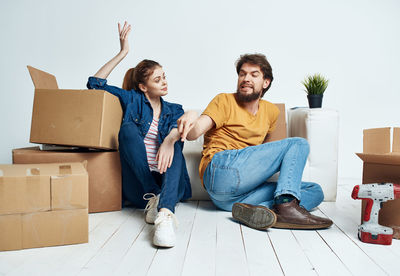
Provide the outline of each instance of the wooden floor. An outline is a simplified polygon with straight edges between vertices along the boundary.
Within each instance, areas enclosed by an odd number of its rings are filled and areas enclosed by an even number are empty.
[[[157,249],[151,244],[153,226],[145,224],[142,210],[127,209],[117,212],[90,214],[89,219],[90,242],[86,244],[0,252],[0,275],[161,275],[241,275],[399,275],[400,265],[400,241],[394,240],[392,246],[384,246],[361,243],[357,237],[357,227],[360,217],[360,202],[351,199],[350,195],[353,185],[358,184],[353,180],[342,180],[339,186],[337,203],[323,203],[314,213],[318,215],[330,217],[335,223],[330,229],[318,231],[297,231],[273,229],[266,231],[257,231],[241,225],[233,221],[229,212],[217,211],[210,201],[195,201],[179,204],[176,213],[179,223],[176,246],[171,249]]]

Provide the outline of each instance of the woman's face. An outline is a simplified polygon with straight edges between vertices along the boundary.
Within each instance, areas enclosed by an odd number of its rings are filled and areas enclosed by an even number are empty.
[[[153,72],[148,79],[141,89],[144,93],[148,94],[151,97],[157,97],[164,96],[168,94],[168,87],[166,79],[165,73],[162,68],[163,67],[156,67]]]

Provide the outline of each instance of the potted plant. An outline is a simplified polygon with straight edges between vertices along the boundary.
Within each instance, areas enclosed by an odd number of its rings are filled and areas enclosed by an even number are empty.
[[[310,109],[311,108],[320,108],[322,105],[322,101],[323,95],[328,85],[329,80],[328,80],[322,76],[323,75],[316,73],[318,74],[311,75],[306,77],[304,81],[302,81],[302,83],[305,87],[305,91],[307,94]]]

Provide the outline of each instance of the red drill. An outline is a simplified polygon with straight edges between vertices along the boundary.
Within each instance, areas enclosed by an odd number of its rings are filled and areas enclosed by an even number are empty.
[[[356,185],[353,189],[352,194],[352,198],[366,200],[367,204],[364,213],[363,220],[363,224],[358,227],[358,236],[361,241],[367,243],[390,245],[392,243],[393,229],[388,227],[383,226],[378,223],[378,214],[383,202],[400,198],[400,185],[389,183],[379,183],[375,184],[370,184]]]

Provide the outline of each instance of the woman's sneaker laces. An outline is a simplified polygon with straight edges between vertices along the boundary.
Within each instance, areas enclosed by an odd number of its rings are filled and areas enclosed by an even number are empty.
[[[160,195],[156,195],[153,193],[147,193],[143,195],[143,199],[148,201],[148,202],[144,210],[145,214],[145,219],[146,223],[153,224],[155,223],[156,217],[158,213],[157,207],[159,202],[159,199]]]

